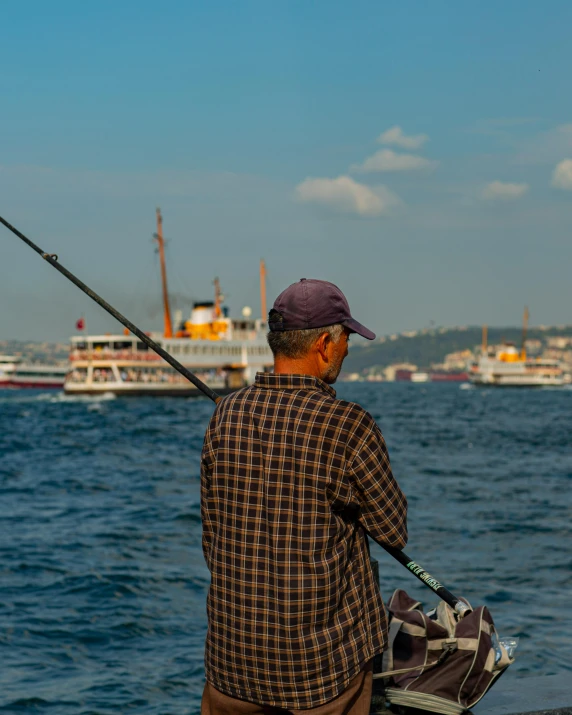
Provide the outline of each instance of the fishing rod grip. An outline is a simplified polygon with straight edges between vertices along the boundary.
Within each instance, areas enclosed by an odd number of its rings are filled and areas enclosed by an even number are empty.
[[[380,544],[384,549],[388,553],[412,573],[429,588],[434,592],[453,609],[462,618],[473,611],[466,603],[454,595],[436,579],[433,577],[418,564],[411,559],[401,550],[384,544]]]

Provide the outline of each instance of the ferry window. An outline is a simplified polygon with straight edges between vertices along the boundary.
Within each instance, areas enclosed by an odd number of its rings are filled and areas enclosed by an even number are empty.
[[[137,351],[148,351],[149,349],[147,345],[145,343],[141,342],[137,342]]]
[[[107,342],[94,342],[93,345],[93,349],[97,350],[108,349],[109,349],[111,343]]]
[[[118,341],[113,343],[113,349],[116,350],[121,350],[132,349],[132,342],[130,341]]]
[[[68,374],[67,379],[70,382],[84,382],[87,378],[87,369],[84,368],[74,369]]]
[[[77,350],[78,350],[82,351],[87,349],[87,344],[84,342],[77,342],[74,344],[74,348]]]

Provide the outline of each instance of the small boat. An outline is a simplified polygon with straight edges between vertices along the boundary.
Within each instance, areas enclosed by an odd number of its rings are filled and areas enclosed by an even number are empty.
[[[67,366],[50,365],[35,363],[24,363],[20,356],[0,355],[0,388],[12,388],[59,389],[63,387],[68,370]]]
[[[481,353],[469,366],[469,379],[472,384],[480,386],[519,387],[546,387],[553,386],[558,387],[570,382],[570,376],[566,374],[562,364],[558,360],[542,358],[531,358],[526,355],[526,337],[529,313],[526,308],[524,313],[522,345],[519,351],[513,343],[507,342],[496,348],[490,348],[487,343],[487,327],[483,325],[483,335]]]

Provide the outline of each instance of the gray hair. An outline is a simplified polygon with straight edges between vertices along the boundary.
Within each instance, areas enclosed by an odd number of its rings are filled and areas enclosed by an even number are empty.
[[[280,356],[292,359],[298,359],[304,357],[308,352],[315,341],[324,333],[328,333],[335,344],[340,340],[344,327],[340,324],[333,325],[311,329],[284,331],[269,331],[267,334],[267,340],[274,356]]]

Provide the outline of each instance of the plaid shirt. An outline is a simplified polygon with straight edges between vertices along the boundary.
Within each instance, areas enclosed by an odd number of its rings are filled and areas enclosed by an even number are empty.
[[[357,404],[335,399],[335,390],[313,376],[258,373],[255,384],[232,394],[219,403],[208,426],[203,449],[201,475],[201,508],[203,523],[203,550],[212,578],[207,602],[208,624],[205,658],[207,680],[222,693],[248,701],[285,708],[311,708],[335,698],[370,659],[385,649],[387,630],[386,612],[370,566],[366,531],[378,542],[402,548],[406,542],[406,500],[394,478],[382,434],[372,417]]]

